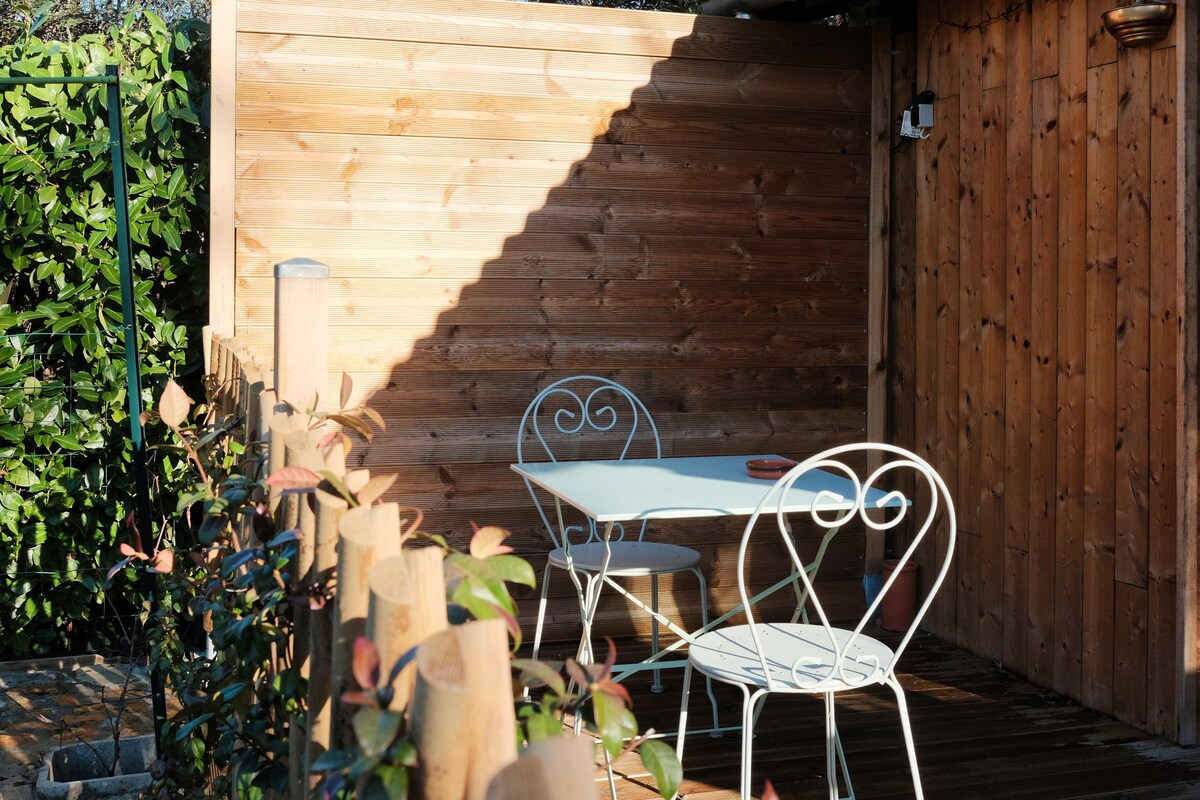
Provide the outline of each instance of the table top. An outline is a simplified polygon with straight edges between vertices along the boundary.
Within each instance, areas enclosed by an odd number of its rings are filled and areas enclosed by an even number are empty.
[[[751,515],[775,480],[749,478],[745,462],[750,459],[782,457],[771,454],[743,455],[644,459],[548,462],[513,464],[512,469],[536,485],[599,522]],[[808,511],[818,492],[828,491],[847,499],[840,502],[824,499],[819,508],[831,511],[853,508],[854,484],[846,478],[821,470],[812,470],[802,476],[790,490],[785,511]],[[872,504],[886,497],[884,492],[872,488],[867,495],[867,502]],[[896,498],[885,505],[898,507],[903,501]]]

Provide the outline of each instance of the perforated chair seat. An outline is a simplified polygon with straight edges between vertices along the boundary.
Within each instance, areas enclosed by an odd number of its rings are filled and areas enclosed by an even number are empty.
[[[829,632],[821,625],[793,623],[758,624],[758,632],[775,691],[805,693],[836,691],[881,682],[885,674],[882,667],[891,663],[895,653],[887,645],[864,634],[854,637],[851,630],[833,629],[838,649],[845,648],[844,667],[840,672],[834,669],[836,654],[831,650]],[[695,668],[705,675],[718,680],[767,688],[767,683],[748,625],[737,625],[704,634],[689,646],[689,657]],[[807,660],[793,672],[793,666],[802,656]]]
[[[885,685],[894,693],[915,799],[924,799],[904,690],[894,671],[896,665],[946,577],[953,556],[956,534],[954,506],[944,481],[928,463],[916,454],[886,442],[835,446],[795,466],[766,491],[743,531],[737,559],[738,594],[746,623],[704,633],[690,643],[682,693],[676,755],[683,762],[690,684],[694,672],[738,687],[742,693],[742,729],[741,800],[751,800],[754,729],[765,699],[772,694],[807,694],[823,696],[826,759],[825,774],[829,800],[856,800],[836,718],[836,695],[862,686]],[[898,567],[880,587],[852,628],[834,626],[819,599],[812,566],[802,558],[793,535],[793,519],[825,530],[815,564],[825,551],[848,522],[865,527],[868,536],[880,539],[904,521],[910,526]],[[798,601],[812,608],[813,621],[782,623],[757,621],[751,595],[747,554],[760,517],[764,521],[760,535],[776,535],[788,555],[793,576],[799,581]],[[891,647],[865,633],[885,598],[895,589],[901,567],[913,561],[918,548],[936,526],[938,533],[937,559],[925,564],[928,587],[900,642]],[[818,469],[851,485],[818,493],[803,511],[788,507],[787,498],[798,482]],[[871,462],[874,453],[877,463],[860,477],[849,464]],[[891,487],[908,485],[907,492]]]
[[[647,576],[694,570],[700,562],[700,553],[694,549],[666,543],[617,541],[610,543],[611,555],[606,574],[610,577]],[[600,541],[571,546],[571,556],[576,570],[598,574],[605,554],[604,544]],[[565,548],[557,548],[549,553],[550,564],[562,569],[568,569]]]

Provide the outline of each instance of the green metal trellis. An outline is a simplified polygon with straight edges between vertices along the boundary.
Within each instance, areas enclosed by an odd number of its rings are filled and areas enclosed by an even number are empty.
[[[128,189],[124,151],[125,145],[119,67],[109,64],[104,75],[69,77],[0,77],[0,86],[68,84],[82,85],[101,84],[107,87],[109,141],[107,145],[112,165],[119,273],[122,304],[122,322],[126,367],[126,375],[135,498],[135,523],[142,542],[147,545],[154,540],[151,525],[151,503],[144,432],[142,424],[141,388],[128,208]],[[166,718],[165,693],[161,675],[151,666],[150,673],[153,702],[155,748],[161,754],[161,730]],[[154,576],[144,572],[141,586],[148,598],[152,615],[157,609],[158,593]]]

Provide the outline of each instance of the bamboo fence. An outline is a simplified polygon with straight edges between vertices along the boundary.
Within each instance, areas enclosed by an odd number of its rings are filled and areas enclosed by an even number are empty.
[[[350,712],[337,702],[343,692],[357,688],[351,672],[355,639],[368,635],[380,652],[380,675],[388,675],[399,658],[416,646],[418,656],[396,676],[391,710],[406,711],[419,762],[414,781],[417,797],[433,800],[498,800],[529,796],[578,800],[582,793],[595,794],[594,746],[588,737],[541,744],[518,761],[507,629],[499,619],[448,626],[441,550],[434,548],[401,548],[401,535],[420,521],[395,501],[354,506],[332,490],[290,495],[272,487],[270,500],[279,528],[298,530],[299,551],[294,580],[297,595],[319,586],[334,598],[320,609],[296,605],[292,660],[309,682],[306,713],[291,720],[288,797],[311,797],[322,777],[309,768],[328,749],[354,746]],[[277,314],[273,373],[264,359],[235,337],[210,334],[206,344],[220,412],[244,418],[249,443],[261,447],[266,474],[290,465],[333,474],[354,493],[371,478],[366,470],[348,470],[342,445],[319,446],[322,432],[305,409],[322,406],[316,389],[326,370],[325,310],[329,276],[306,261],[298,274],[287,262],[277,267]]]

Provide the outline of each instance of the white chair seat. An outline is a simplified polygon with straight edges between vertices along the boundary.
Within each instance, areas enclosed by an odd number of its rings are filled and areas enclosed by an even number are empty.
[[[657,574],[667,574],[695,569],[701,560],[699,552],[690,548],[665,543],[616,541],[610,543],[611,555],[606,574],[611,577],[647,576]],[[571,555],[576,571],[598,573],[605,554],[604,544],[600,541],[571,546]],[[557,548],[550,552],[549,559],[554,566],[564,569],[568,568],[565,548]]]
[[[737,686],[743,694],[741,800],[751,800],[754,728],[764,701],[772,693],[824,695],[827,798],[853,800],[855,794],[837,726],[835,706],[838,693],[868,685],[887,685],[895,695],[916,800],[924,800],[904,691],[893,670],[946,577],[954,551],[956,524],[953,504],[945,483],[921,456],[894,445],[866,443],[836,446],[795,466],[768,489],[748,521],[741,538],[737,567],[738,594],[747,624],[726,627],[698,636],[690,645],[683,685],[676,753],[682,763],[687,722],[690,684],[693,672]],[[833,626],[818,598],[812,566],[823,558],[827,547],[846,523],[857,522],[882,544],[885,533],[907,520],[911,527],[898,568],[910,563],[930,531],[944,525],[945,539],[938,542],[939,565],[900,642],[892,648],[864,633],[884,599],[899,586],[896,570],[867,604],[862,617],[848,629]],[[750,573],[746,555],[760,517],[775,523],[762,525],[764,534],[773,528],[787,554],[798,582],[797,599],[802,606],[810,604],[821,624],[756,622],[748,584]],[[815,469],[841,476],[854,483],[853,493],[818,493],[806,510],[785,512],[788,492]],[[811,523],[826,531],[813,563],[806,564],[796,549],[792,521]],[[847,463],[847,457],[871,464],[873,451],[879,463],[860,478]],[[890,487],[903,484],[904,475],[911,484],[907,494]],[[850,538],[860,556],[862,540]],[[886,516],[875,513],[890,508]]]
[[[834,669],[835,653],[831,650],[829,631],[821,625],[793,623],[758,624],[758,632],[776,692],[816,692],[837,691],[883,681],[885,667],[893,662],[894,652],[880,641],[860,633],[845,652],[845,668],[839,672]],[[737,625],[704,634],[689,646],[689,660],[702,674],[719,680],[766,688],[767,683],[748,625]],[[852,637],[852,631],[834,628],[833,632],[839,649],[843,649]],[[801,658],[807,659],[796,670],[800,683],[793,677],[793,665]]]

